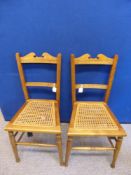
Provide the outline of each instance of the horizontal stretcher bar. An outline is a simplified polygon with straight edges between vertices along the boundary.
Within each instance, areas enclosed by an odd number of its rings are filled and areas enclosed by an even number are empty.
[[[82,87],[82,88],[86,88],[89,89],[87,88],[91,89],[89,88],[94,89],[107,89],[107,85],[103,84],[76,84],[76,87],[74,88],[78,89]]]
[[[26,86],[29,87],[56,87],[56,83],[44,82],[26,82]]]
[[[72,147],[72,150],[83,150],[96,151],[107,151],[110,150],[108,151],[113,150],[116,148],[108,147]]]
[[[56,145],[54,144],[46,144],[40,143],[26,142],[16,142],[17,145],[32,146],[36,146],[43,147],[56,147]]]

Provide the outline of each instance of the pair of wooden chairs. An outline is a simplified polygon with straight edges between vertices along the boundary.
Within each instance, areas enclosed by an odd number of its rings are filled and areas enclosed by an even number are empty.
[[[114,151],[113,160],[111,166],[115,168],[115,163],[119,153],[123,137],[127,135],[124,130],[117,120],[113,113],[111,111],[107,104],[109,97],[116,68],[118,57],[116,54],[113,59],[109,58],[104,55],[100,54],[95,58],[91,58],[91,55],[86,54],[76,59],[74,55],[71,55],[71,66],[72,88],[72,113],[71,120],[69,126],[67,136],[68,134],[67,146],[65,159],[65,163],[63,163],[62,143],[60,123],[59,109],[60,105],[60,90],[61,68],[61,54],[58,54],[56,58],[47,53],[43,53],[41,57],[37,57],[34,52],[22,57],[17,53],[16,55],[18,69],[25,98],[25,102],[5,128],[6,131],[8,131],[9,137],[15,157],[17,162],[20,160],[18,155],[17,146],[20,145],[30,146],[51,147],[57,147],[58,149],[60,165],[64,164],[67,166],[71,150],[83,150]],[[76,65],[110,65],[111,67],[108,84],[76,84],[75,71]],[[35,63],[40,64],[44,63],[49,64],[56,64],[57,68],[56,79],[56,83],[44,82],[26,82],[23,69],[22,64],[28,64],[30,63]],[[81,136],[94,137],[107,137],[111,145],[110,147],[72,147],[72,140],[75,138]],[[76,90],[80,88],[86,88],[101,89],[106,90],[105,97],[103,102],[86,101],[84,102],[76,100]],[[30,100],[27,87],[48,87],[56,89],[56,100],[36,99],[31,99]],[[35,133],[52,134],[56,136],[56,144],[49,144],[39,143],[25,142],[21,141],[22,137],[25,133]]]

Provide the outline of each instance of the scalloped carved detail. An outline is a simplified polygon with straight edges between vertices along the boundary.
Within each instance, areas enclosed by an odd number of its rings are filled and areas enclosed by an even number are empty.
[[[81,60],[83,61],[88,59],[91,58],[90,54],[85,54],[81,56],[74,59],[77,59],[78,61]]]
[[[40,57],[36,56],[37,55],[33,52],[30,53],[22,57],[21,58],[21,62],[24,63],[57,63],[57,57],[55,57],[46,52],[42,53],[42,55]]]
[[[46,52],[44,52],[43,54],[42,52],[42,57],[44,57],[44,59],[55,59],[57,58],[53,56]]]
[[[34,52],[32,52],[20,58],[25,59],[31,59],[37,56],[36,55]]]
[[[106,60],[111,61],[112,61],[112,58],[110,58],[106,56],[103,54],[99,54],[98,53],[97,58],[102,61],[108,61]]]
[[[85,54],[80,57],[76,58],[75,59],[75,64],[106,64],[104,65],[108,64],[106,65],[112,65],[113,63],[113,59],[108,57],[103,54],[98,54],[96,58],[92,58],[89,54]]]

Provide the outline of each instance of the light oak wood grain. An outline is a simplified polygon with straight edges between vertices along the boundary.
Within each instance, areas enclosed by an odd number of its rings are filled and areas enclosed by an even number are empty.
[[[61,54],[59,54],[55,57],[47,53],[43,53],[42,56],[38,57],[35,53],[32,52],[24,56],[20,56],[20,54],[16,52],[16,57],[18,69],[20,77],[22,87],[25,99],[25,103],[22,106],[16,113],[9,123],[7,125],[5,128],[6,131],[8,131],[10,140],[15,157],[17,162],[20,160],[18,156],[17,145],[31,146],[48,147],[58,147],[59,158],[60,160],[60,165],[63,165],[62,144],[61,134],[60,119],[59,113],[60,99],[60,91],[61,69]],[[56,82],[52,83],[53,82],[26,82],[25,76],[24,75],[23,64],[28,64],[55,64],[56,66]],[[30,99],[27,87],[36,87],[34,86],[39,87],[50,87],[48,88],[56,87],[56,100],[40,99]],[[40,133],[47,134],[45,133],[56,135],[56,143],[54,144],[35,143],[33,142],[25,142],[21,141],[23,136],[25,132],[34,133]],[[19,132],[22,132],[18,138],[16,141],[16,137]]]
[[[72,113],[67,135],[68,135],[66,151],[65,160],[65,164],[67,167],[71,149],[76,150],[86,150],[93,151],[91,150],[104,151],[114,151],[113,160],[111,166],[111,167],[115,167],[115,163],[117,159],[120,149],[122,142],[122,138],[127,135],[126,134],[125,130],[124,130],[115,116],[110,109],[107,103],[109,99],[111,89],[116,69],[117,62],[118,60],[118,56],[116,55],[112,58],[110,58],[102,54],[98,54],[96,58],[92,58],[90,54],[85,54],[77,58],[76,59],[75,55],[71,54],[71,70],[72,98]],[[76,65],[106,65],[111,67],[109,75],[108,84],[76,84],[76,71],[75,69]],[[86,137],[84,136],[91,137],[107,137],[111,147],[98,147],[96,144],[96,147],[82,147],[72,147],[72,140],[76,137]],[[76,89],[82,88],[80,87],[90,89],[101,89],[105,90],[105,97],[103,101],[104,102],[94,101],[77,101],[76,93]],[[113,139],[116,144],[115,147],[112,141]]]

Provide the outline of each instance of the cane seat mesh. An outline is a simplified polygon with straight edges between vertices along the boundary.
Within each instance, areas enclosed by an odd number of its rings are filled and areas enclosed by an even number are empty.
[[[29,126],[33,126],[38,127],[38,126],[43,127],[54,127],[56,126],[55,113],[55,103],[52,99],[52,101],[40,100],[33,100],[29,101],[22,111],[20,113],[14,122],[13,125]]]
[[[97,130],[103,129],[108,130],[117,130],[118,128],[111,116],[110,114],[103,103],[92,103],[84,102],[86,103],[81,102],[83,103],[78,103],[76,111],[75,121],[74,124],[74,128],[76,129],[80,129]]]

